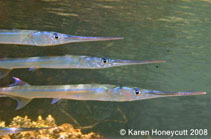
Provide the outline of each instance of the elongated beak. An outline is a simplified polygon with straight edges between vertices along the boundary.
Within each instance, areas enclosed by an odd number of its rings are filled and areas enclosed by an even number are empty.
[[[125,60],[112,60],[113,65],[117,66],[128,65],[144,64],[157,63],[161,63],[166,62],[162,60],[154,61],[139,61]]]
[[[154,97],[158,97],[173,96],[183,96],[198,95],[202,95],[207,93],[205,92],[169,92],[155,91],[147,90],[143,90],[143,93],[146,95],[150,95],[148,96],[153,95]]]
[[[125,38],[123,37],[93,37],[79,36],[65,35],[64,40],[67,42],[80,42],[95,41],[99,41],[114,40],[120,40]]]

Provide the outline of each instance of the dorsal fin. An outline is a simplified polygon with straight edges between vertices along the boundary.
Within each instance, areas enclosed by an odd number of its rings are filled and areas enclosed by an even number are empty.
[[[29,86],[29,84],[23,81],[16,77],[11,77],[16,81],[8,86],[11,86],[9,87],[18,86]]]

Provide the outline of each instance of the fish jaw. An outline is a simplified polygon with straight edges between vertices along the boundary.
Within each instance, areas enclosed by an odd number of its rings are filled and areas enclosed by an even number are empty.
[[[155,61],[157,60],[152,61],[154,60],[148,61],[142,61],[128,60],[111,60],[110,64],[111,62],[110,66],[113,67],[121,66],[134,65],[147,64],[158,63],[162,63],[166,61],[160,60]]]
[[[80,36],[68,35],[64,35],[64,43],[80,42],[97,41],[101,41],[114,40],[120,40],[125,38],[123,37],[94,37]]]
[[[142,90],[142,99],[147,99],[156,98],[163,97],[178,96],[187,96],[200,95],[204,95],[207,93],[205,92],[166,92],[160,91],[146,90]],[[141,98],[141,95],[140,96]]]

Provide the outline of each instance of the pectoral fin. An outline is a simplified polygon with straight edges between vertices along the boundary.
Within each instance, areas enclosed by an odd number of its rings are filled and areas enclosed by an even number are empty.
[[[1,79],[7,76],[11,70],[9,69],[2,69],[1,67],[0,72],[0,79]]]
[[[57,99],[53,99],[51,103],[52,104],[54,104],[62,99],[58,98],[55,98]]]
[[[34,67],[30,68],[29,67],[29,71],[35,71],[39,69],[35,67]]]
[[[25,98],[21,97],[10,97],[17,101],[17,105],[16,110],[18,110],[22,108],[28,104],[32,99]]]

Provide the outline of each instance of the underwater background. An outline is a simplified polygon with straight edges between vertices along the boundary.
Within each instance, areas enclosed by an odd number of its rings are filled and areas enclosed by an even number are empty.
[[[57,124],[69,123],[86,133],[92,131],[102,135],[106,138],[148,138],[144,136],[121,136],[119,133],[120,129],[133,129],[146,130],[157,129],[162,130],[205,129],[211,132],[211,75],[210,71],[211,67],[211,0],[99,0],[29,0],[31,1],[18,0],[8,1],[0,0],[0,29],[26,29],[31,30],[54,31],[67,34],[85,36],[121,36],[126,38],[124,40],[95,42],[90,42],[76,43],[47,47],[24,46],[18,45],[0,45],[0,55],[12,58],[42,56],[61,56],[66,54],[77,55],[84,55],[100,57],[107,57],[115,59],[142,60],[163,60],[167,63],[128,66],[96,70],[86,70],[70,69],[66,70],[40,69],[32,72],[27,69],[15,69],[6,77],[0,81],[0,85],[4,86],[13,82],[12,77],[15,76],[33,85],[52,85],[94,83],[105,84],[113,84],[125,86],[133,86],[151,90],[170,91],[206,91],[208,95],[160,98],[130,102],[107,102],[64,100],[54,105],[50,105],[51,99],[35,99],[21,110],[15,111],[16,101],[9,98],[0,98],[0,119],[9,123],[17,115],[23,116],[27,114],[30,119],[36,119],[40,114],[44,117],[50,114],[55,118]],[[194,136],[194,138],[211,138],[211,133],[206,136]],[[167,137],[151,136],[151,138],[169,138]],[[179,136],[179,138],[193,138],[189,136]]]

